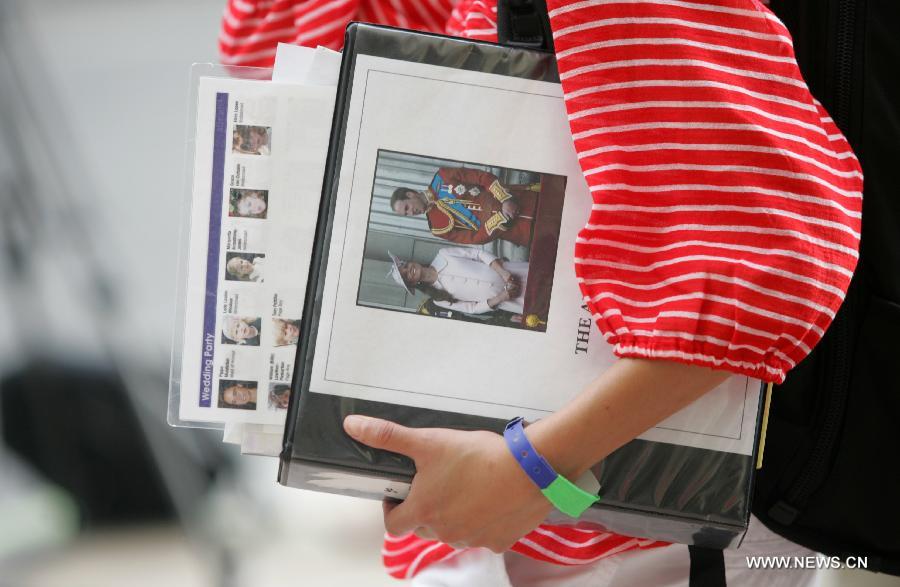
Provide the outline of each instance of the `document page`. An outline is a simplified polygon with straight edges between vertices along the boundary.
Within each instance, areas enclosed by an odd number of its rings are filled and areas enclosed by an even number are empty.
[[[582,300],[572,259],[576,236],[590,214],[592,200],[575,153],[559,84],[369,56],[358,55],[352,83],[336,203],[310,387],[310,392],[507,419],[520,415],[537,419],[562,407],[616,360]],[[737,376],[640,438],[752,454],[760,382]]]
[[[181,382],[180,418],[190,421],[234,422],[281,424],[287,408],[329,136],[334,102],[334,88],[215,78],[200,79]]]

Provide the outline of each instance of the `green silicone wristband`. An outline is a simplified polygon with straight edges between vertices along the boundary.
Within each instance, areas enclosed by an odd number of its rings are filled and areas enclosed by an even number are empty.
[[[546,488],[541,490],[543,494],[558,510],[571,517],[576,518],[580,516],[584,511],[599,500],[599,496],[594,495],[583,490],[561,475],[557,475],[556,479],[552,482]]]

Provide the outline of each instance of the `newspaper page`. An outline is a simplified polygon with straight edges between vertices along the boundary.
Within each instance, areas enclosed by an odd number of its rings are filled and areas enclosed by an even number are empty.
[[[305,85],[337,87],[341,62],[341,53],[321,47],[315,49],[279,42],[276,52],[275,62],[272,72],[272,82],[289,83]],[[240,445],[242,454],[277,457],[282,449],[283,426],[236,422],[227,422],[223,432],[223,442]],[[330,129],[321,128],[321,132],[330,133]]]
[[[215,78],[200,79],[181,382],[180,417],[187,421],[236,422],[282,425],[289,394],[334,103],[334,88]]]
[[[582,301],[572,261],[575,239],[590,214],[592,201],[575,154],[559,84],[548,83],[359,54],[354,71],[336,203],[309,392],[507,419],[520,415],[535,419],[559,409],[616,360]],[[752,454],[760,382],[737,376],[640,437],[645,439],[746,454]]]

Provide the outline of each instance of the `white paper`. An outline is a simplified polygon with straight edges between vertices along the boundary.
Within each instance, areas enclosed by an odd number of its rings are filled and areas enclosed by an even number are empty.
[[[323,47],[318,47],[313,58],[313,62],[305,82],[312,85],[320,85],[336,87],[338,85],[342,60],[342,53]]]
[[[181,380],[180,418],[189,421],[283,423],[285,411],[277,396],[290,386],[296,349],[297,328],[301,317],[334,102],[334,88],[212,78],[200,79],[184,341]]]
[[[306,84],[316,52],[313,48],[283,43],[279,43],[277,47],[274,66],[272,73],[272,81],[279,83],[289,83]]]
[[[571,258],[576,235],[588,217],[592,201],[575,154],[559,85],[515,78],[359,55],[354,76],[337,202],[310,388],[313,392],[506,419],[521,415],[535,420],[559,409],[616,360],[609,346],[600,335],[582,304]],[[379,150],[565,176],[567,183],[546,333],[534,332],[433,318],[357,304]],[[760,383],[744,377],[733,377],[720,387],[640,438],[748,454],[752,452]],[[590,333],[586,352],[579,352],[586,330]]]
[[[279,43],[277,48],[275,62],[272,74],[272,81],[279,83],[292,83],[306,85],[337,87],[342,57],[340,53],[324,47],[319,47],[315,49],[284,43]]]
[[[272,81],[280,83],[294,83],[308,85],[318,85],[336,87],[338,82],[341,63],[341,54],[323,47],[315,49],[283,43],[279,43],[276,54],[275,65],[272,74]],[[282,450],[283,425],[271,426],[237,423],[226,424],[224,441],[240,445],[242,454],[248,455],[277,457]],[[291,243],[285,243],[286,250],[290,251]],[[308,271],[308,263],[303,265],[303,270]],[[303,263],[304,259],[297,259],[298,263]]]

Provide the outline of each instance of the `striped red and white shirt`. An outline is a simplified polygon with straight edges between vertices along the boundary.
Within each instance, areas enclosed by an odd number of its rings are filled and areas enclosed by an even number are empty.
[[[812,97],[796,65],[790,33],[758,0],[547,0],[572,136],[594,203],[590,219],[578,236],[575,254],[576,272],[586,300],[603,334],[619,356],[660,358],[719,368],[778,383],[819,342],[843,299],[857,262],[862,210],[862,171],[850,147],[822,106]],[[220,42],[222,61],[228,64],[271,66],[277,41],[340,48],[346,23],[351,19],[496,41],[496,0],[228,0]],[[542,525],[515,544],[514,551],[557,564],[584,564],[625,551],[660,546],[666,543],[564,527]],[[386,538],[383,554],[389,573],[402,579],[454,554],[451,546],[410,536]]]

